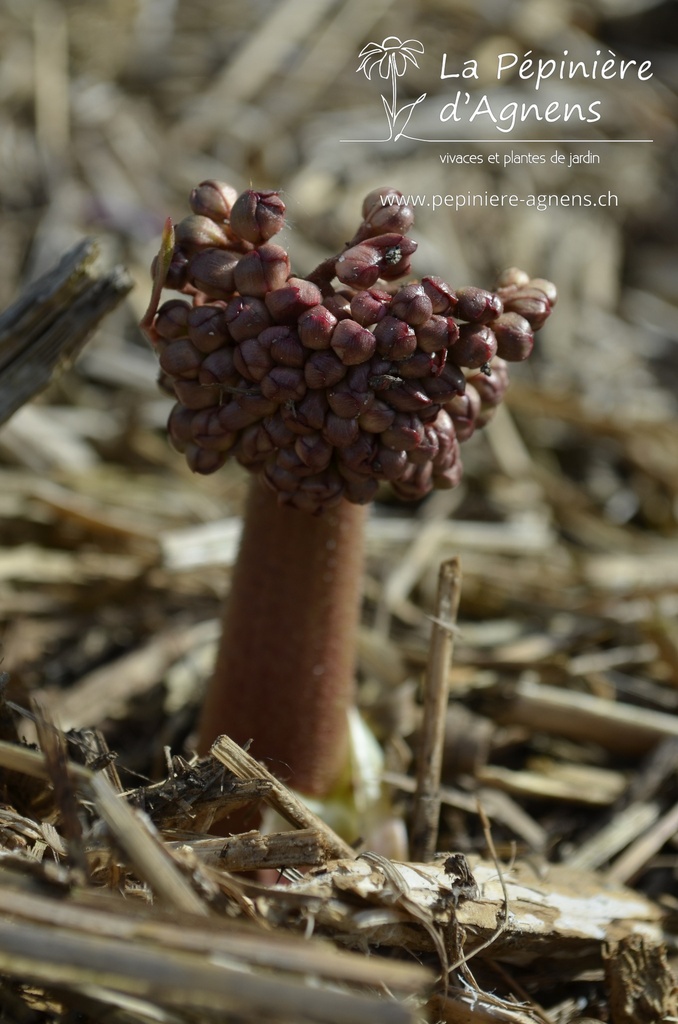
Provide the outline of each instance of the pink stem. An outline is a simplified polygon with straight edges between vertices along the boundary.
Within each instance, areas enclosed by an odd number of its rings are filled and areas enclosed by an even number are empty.
[[[276,496],[256,477],[251,484],[243,536],[223,619],[223,631],[215,671],[209,684],[199,729],[199,747],[204,753],[219,733],[226,732],[241,745],[252,738],[251,753],[296,789],[310,795],[326,794],[344,770],[347,754],[347,711],[354,699],[354,663],[363,567],[363,526],[366,508],[345,502],[317,517],[278,505]]]

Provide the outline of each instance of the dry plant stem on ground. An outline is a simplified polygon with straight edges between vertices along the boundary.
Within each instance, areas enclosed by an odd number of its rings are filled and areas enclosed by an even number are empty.
[[[506,361],[525,360],[556,299],[554,286],[512,267],[501,276],[496,293],[472,286],[454,290],[439,276],[397,285],[408,274],[417,244],[408,234],[415,214],[400,192],[387,186],[366,196],[357,230],[340,253],[325,260],[306,278],[295,277],[285,248],[271,241],[284,226],[285,206],[278,192],[247,190],[239,195],[225,182],[204,181],[190,195],[193,213],[174,227],[168,221],[155,265],[152,298],[141,325],[158,355],[165,389],[177,399],[167,424],[171,441],[195,473],[213,473],[231,457],[253,474],[242,542],[224,619],[222,639],[199,728],[199,746],[204,752],[221,732],[243,743],[253,740],[252,752],[303,793],[326,796],[347,766],[347,709],[353,701],[355,636],[360,604],[364,510],[384,481],[404,500],[422,500],[433,488],[454,488],[463,474],[459,446],[492,417],[509,383]],[[159,305],[161,290],[166,286],[185,295]]]
[[[240,550],[223,619],[223,630],[214,676],[202,711],[198,744],[205,753],[214,739],[215,725],[242,745],[253,738],[252,755],[263,758],[273,772],[307,794],[324,794],[338,778],[346,762],[348,709],[354,700],[354,657],[362,581],[364,508],[345,501],[320,516],[309,516],[278,504],[275,494],[255,476],[251,483]]]

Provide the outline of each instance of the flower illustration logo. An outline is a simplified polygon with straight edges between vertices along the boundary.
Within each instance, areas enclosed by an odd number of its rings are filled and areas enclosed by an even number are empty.
[[[397,103],[397,79],[405,74],[409,63],[419,68],[416,55],[424,52],[424,45],[416,39],[403,40],[394,36],[388,36],[381,43],[369,42],[360,52],[361,61],[356,71],[363,71],[370,81],[373,73],[376,69],[382,79],[391,81],[391,95],[390,102],[382,93],[382,98],[389,126],[389,140],[397,140],[402,136],[416,106],[425,99],[427,94],[423,93],[417,100],[398,108]]]

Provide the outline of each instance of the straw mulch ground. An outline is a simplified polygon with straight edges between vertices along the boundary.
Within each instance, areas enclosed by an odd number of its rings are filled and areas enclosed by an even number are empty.
[[[678,530],[675,140],[675,11],[670,3],[533,0],[485,5],[465,0],[102,1],[9,0],[0,6],[0,309],[86,235],[99,239],[104,266],[124,265],[136,286],[90,341],[77,363],[0,430],[0,619],[4,669],[0,715],[0,1019],[25,1024],[92,1022],[470,1022],[647,1024],[678,1019],[674,961],[678,931]],[[385,183],[419,193],[483,190],[516,180],[523,191],[568,190],[559,168],[448,171],[414,143],[360,149],[339,143],[354,128],[384,130],[377,88],[355,74],[359,48],[394,32],[460,59],[498,45],[517,52],[603,46],[654,60],[655,78],[618,107],[618,136],[656,138],[654,146],[608,146],[603,164],[578,170],[578,191],[616,189],[624,196],[621,210],[423,212],[414,232],[421,242],[415,270],[488,286],[501,266],[516,264],[557,282],[561,300],[529,366],[516,368],[506,410],[466,447],[464,485],[409,508],[384,495],[372,512],[360,657],[360,709],[380,744],[384,785],[376,801],[364,768],[349,830],[366,837],[357,859],[328,808],[319,821],[258,764],[224,740],[204,763],[191,759],[191,730],[213,654],[246,482],[237,468],[195,480],[163,439],[168,403],[156,390],[154,361],[136,327],[148,297],[148,269],[165,215],[184,216],[189,188],[207,176],[283,189],[290,215],[289,245],[302,273],[343,242],[367,190]],[[426,865],[410,865],[405,828],[413,812],[412,760],[421,714],[417,688],[426,664],[439,565],[454,555],[462,559],[463,587],[451,682],[438,857]],[[264,801],[293,830],[215,840],[208,828],[228,808]],[[286,883],[270,889],[246,868],[286,868]],[[423,68],[407,79],[413,95],[441,86]],[[11,405],[18,385],[4,371],[0,398]]]

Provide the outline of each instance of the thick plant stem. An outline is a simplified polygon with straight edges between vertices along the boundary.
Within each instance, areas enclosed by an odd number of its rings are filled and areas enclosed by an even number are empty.
[[[317,517],[279,505],[275,495],[256,476],[251,482],[242,541],[223,618],[223,630],[215,670],[209,684],[199,729],[199,750],[206,751],[218,734],[226,733],[240,744],[252,739],[251,755],[266,762],[270,770],[302,793],[322,796],[340,776],[347,757],[347,710],[354,700],[354,661],[362,579],[365,508],[345,502]]]

